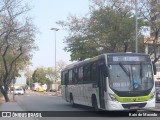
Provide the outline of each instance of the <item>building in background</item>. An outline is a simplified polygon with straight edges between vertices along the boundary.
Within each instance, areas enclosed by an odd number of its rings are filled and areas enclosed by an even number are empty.
[[[160,48],[160,31],[157,30],[160,29],[160,25],[159,27],[160,23],[160,0],[151,0],[150,6],[149,10],[150,8],[151,14],[151,21],[150,25],[151,23],[150,30],[150,35],[144,36],[145,52],[148,53],[149,46],[152,45],[153,45],[153,41],[155,40],[156,36],[158,36],[157,41],[157,45],[158,45],[157,49],[157,53],[160,53],[159,49],[160,50],[159,46]],[[156,54],[159,55],[160,55],[160,54]]]
[[[160,0],[151,0],[150,7],[149,9],[151,10],[151,21],[150,25],[151,23],[150,30],[150,35],[144,36],[145,54],[146,52],[148,55],[150,49],[151,52],[150,48],[149,50],[150,47],[148,46],[153,46],[153,43],[156,39],[157,44],[156,45],[156,50],[157,58],[160,54],[160,31],[157,30],[160,29],[160,25],[159,27],[160,23]],[[156,61],[157,75],[155,75],[155,80],[160,80],[160,61],[159,59],[157,63]],[[151,59],[153,58],[154,60],[154,58],[151,54]]]

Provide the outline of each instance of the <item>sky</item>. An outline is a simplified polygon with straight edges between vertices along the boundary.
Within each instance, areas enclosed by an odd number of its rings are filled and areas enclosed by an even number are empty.
[[[60,30],[56,32],[56,39],[57,43],[56,48],[56,61],[64,60],[67,64],[71,64],[70,57],[70,53],[65,52],[63,49],[66,45],[66,44],[62,42],[64,41],[64,37],[68,35],[67,31],[62,30],[60,26],[55,23],[60,20],[67,21],[67,18],[70,14],[79,16],[83,16],[89,12],[89,6],[90,0],[26,0],[27,3],[29,1],[30,6],[34,7],[33,8],[29,13],[33,19],[34,24],[36,25],[40,32],[40,33],[36,35],[36,43],[39,48],[39,51],[38,51],[33,54],[32,65],[30,68],[34,70],[35,69],[39,67],[54,67],[55,63],[55,31],[49,29],[53,28],[57,28]],[[149,31],[147,33],[145,28],[145,33],[143,29],[143,33],[148,35]]]
[[[24,0],[24,2],[28,2],[32,9],[29,13],[30,17],[33,18],[33,22],[34,24],[38,29],[40,33],[36,34],[35,43],[38,46],[39,50],[34,52],[32,60],[32,65],[28,68],[32,71],[39,67],[54,67],[55,65],[55,31],[49,30],[52,28],[57,28],[60,30],[56,32],[56,39],[57,43],[56,48],[56,60],[57,62],[61,60],[62,60],[68,64],[71,64],[70,57],[70,53],[65,52],[63,49],[66,45],[66,44],[62,42],[64,41],[64,37],[68,35],[67,31],[62,30],[60,26],[55,23],[60,20],[67,21],[67,16],[72,15],[83,16],[89,12],[89,6],[90,0]],[[24,80],[18,80],[21,82],[24,82]],[[23,78],[24,79],[24,75]]]
[[[49,29],[53,28],[57,28],[60,30],[56,32],[56,59],[57,62],[61,60],[62,60],[67,64],[71,64],[70,57],[70,53],[65,52],[63,49],[66,45],[66,44],[62,42],[64,41],[64,37],[67,36],[67,31],[62,30],[60,26],[55,23],[60,20],[67,21],[67,16],[72,15],[83,16],[88,13],[89,9],[89,0],[26,0],[32,8],[32,10],[28,13],[33,20],[34,25],[38,28],[39,33],[37,35],[36,33],[35,44],[38,46],[39,50],[34,52],[32,60],[32,65],[30,65],[29,70],[30,70],[34,71],[36,68],[41,67],[54,67],[55,65],[55,31]],[[17,78],[16,84],[25,84],[26,82],[25,76],[24,75],[22,71],[21,78]]]
[[[39,50],[33,53],[32,64],[31,69],[35,69],[39,67],[54,67],[55,63],[55,31],[49,29],[53,28],[57,28],[60,30],[56,32],[56,43],[57,41],[56,48],[56,61],[64,60],[67,64],[71,64],[70,57],[70,53],[65,52],[63,49],[66,46],[64,42],[63,44],[64,38],[66,35],[67,37],[67,31],[62,30],[60,26],[55,23],[60,20],[67,21],[67,17],[71,14],[73,15],[84,16],[89,10],[89,0],[31,0],[30,4],[33,8],[29,13],[33,19],[34,24],[35,24],[40,32],[40,33],[36,35],[36,44],[39,48]]]

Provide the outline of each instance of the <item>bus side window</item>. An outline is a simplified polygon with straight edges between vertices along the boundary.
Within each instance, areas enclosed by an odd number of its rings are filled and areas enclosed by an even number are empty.
[[[78,83],[82,83],[83,81],[83,67],[79,67],[81,68],[78,68]]]
[[[96,62],[92,64],[91,69],[91,81],[92,81],[96,82],[98,78],[98,74],[97,73],[98,71],[97,66],[97,62]]]
[[[72,84],[73,80],[72,82],[72,70],[69,70],[69,84]]]
[[[69,78],[68,71],[65,71],[64,75],[65,73],[64,78],[64,84],[67,85],[69,81]]]
[[[77,83],[78,79],[78,72],[77,68],[74,68],[73,71],[73,83]]]
[[[84,82],[89,82],[91,78],[90,79],[91,71],[91,64],[88,64],[84,66],[83,69],[83,76]]]

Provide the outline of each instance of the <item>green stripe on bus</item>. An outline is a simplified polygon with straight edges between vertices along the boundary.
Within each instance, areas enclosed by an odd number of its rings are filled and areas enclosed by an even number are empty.
[[[114,95],[115,98],[120,102],[142,102],[147,101],[151,98],[152,94],[151,92],[149,95],[145,96],[129,97],[121,97],[115,94]]]

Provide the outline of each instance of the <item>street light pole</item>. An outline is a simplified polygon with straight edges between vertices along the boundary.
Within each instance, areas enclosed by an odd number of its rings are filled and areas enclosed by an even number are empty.
[[[55,72],[57,72],[56,59],[56,32],[60,29],[56,28],[52,28],[50,29],[55,31]],[[55,78],[55,82],[57,82],[57,74],[54,75],[56,75]]]
[[[138,32],[137,34],[138,30],[138,26],[137,13],[138,10],[137,5],[137,0],[135,0],[135,52],[138,53]]]

